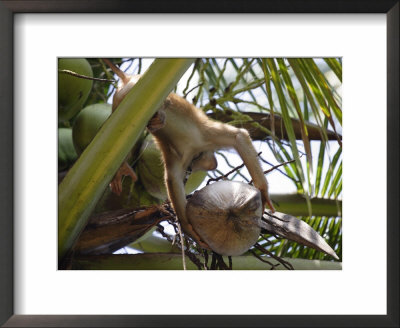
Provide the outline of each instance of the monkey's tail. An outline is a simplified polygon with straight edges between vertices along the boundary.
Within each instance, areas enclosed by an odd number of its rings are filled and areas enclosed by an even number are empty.
[[[128,83],[130,79],[129,78],[120,68],[116,66],[109,60],[105,58],[102,58],[102,59],[111,69],[123,82],[124,84]]]

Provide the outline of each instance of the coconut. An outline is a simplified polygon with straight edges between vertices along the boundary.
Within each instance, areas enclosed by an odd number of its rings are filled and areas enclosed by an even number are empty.
[[[63,121],[68,120],[77,114],[82,108],[87,99],[93,85],[93,81],[91,80],[78,77],[62,72],[58,72],[58,117],[59,121]],[[58,60],[58,70],[67,70],[84,76],[93,77],[92,69],[88,61],[83,58],[63,58]]]
[[[263,212],[261,194],[259,190],[252,186],[241,182],[227,181],[222,181],[207,186],[196,192],[188,201],[186,212],[187,217],[194,229],[199,235],[210,247],[214,251],[219,254],[233,256],[241,255],[257,242],[261,231],[261,219]]]

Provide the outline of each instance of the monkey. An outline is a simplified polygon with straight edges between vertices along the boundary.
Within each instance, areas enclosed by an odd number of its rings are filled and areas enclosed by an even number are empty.
[[[207,171],[216,169],[217,163],[214,153],[218,149],[232,148],[236,150],[242,159],[252,178],[255,186],[261,193],[263,208],[267,205],[273,213],[275,210],[268,193],[268,184],[257,157],[257,153],[247,130],[235,127],[228,124],[212,120],[201,110],[185,99],[171,92],[166,98],[158,111],[149,122],[147,127],[161,152],[164,165],[164,176],[168,197],[180,223],[182,230],[203,248],[209,249],[208,245],[201,239],[190,223],[186,215],[186,197],[184,187],[184,182],[187,172],[201,170]],[[108,60],[103,59],[120,79],[122,83],[114,94],[112,107],[114,111],[122,100],[140,77],[139,75],[129,76]],[[136,175],[127,163],[123,163],[110,185],[111,189],[118,194],[122,189],[121,179],[123,175],[130,175],[135,182],[137,178]]]

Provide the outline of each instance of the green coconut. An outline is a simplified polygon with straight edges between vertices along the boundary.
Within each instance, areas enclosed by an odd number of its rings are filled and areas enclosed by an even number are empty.
[[[72,128],[58,128],[58,170],[61,171],[66,169],[74,163],[78,156],[73,144],[72,133]]]
[[[93,77],[92,69],[88,61],[83,58],[62,58],[58,60],[58,117],[59,121],[63,121],[68,120],[77,114],[82,108],[87,99],[93,85],[93,81],[61,72],[59,70],[66,70],[86,76]]]
[[[104,123],[112,113],[111,105],[104,103],[100,103],[98,104],[90,105],[84,108],[78,115],[74,123],[72,134],[73,138],[73,143],[78,154],[81,154],[83,151],[90,143],[93,139]]]

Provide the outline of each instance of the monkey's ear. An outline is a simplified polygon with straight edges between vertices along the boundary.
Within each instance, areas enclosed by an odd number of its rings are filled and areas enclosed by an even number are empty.
[[[204,152],[203,152],[196,158],[192,161],[191,168],[193,172],[201,170],[206,171],[211,170],[215,170],[217,167],[217,161],[213,151],[206,151]]]

